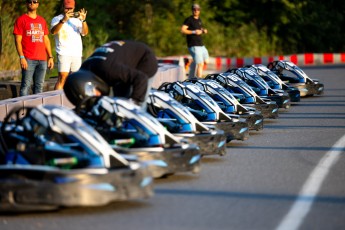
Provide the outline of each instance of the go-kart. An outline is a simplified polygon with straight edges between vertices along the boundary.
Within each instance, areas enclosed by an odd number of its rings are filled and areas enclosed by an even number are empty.
[[[226,151],[226,136],[223,130],[218,130],[213,127],[207,126],[203,124],[198,120],[195,117],[187,108],[164,92],[153,89],[149,93],[147,111],[161,122],[167,129],[169,131],[177,137],[187,139],[189,143],[194,143],[198,145],[202,155],[225,155]]]
[[[288,61],[282,60],[274,61],[268,64],[269,69],[277,74],[279,78],[285,82],[290,86],[297,88],[300,92],[300,96],[303,97],[308,96],[319,95],[323,94],[324,88],[324,84],[317,79],[311,79],[303,70],[293,63]]]
[[[164,126],[155,118],[128,99],[103,96],[105,97],[90,97],[83,101],[76,109],[76,113],[99,132],[114,149],[121,154],[134,155],[141,161],[149,163],[149,168],[154,178],[158,178],[181,172],[189,172],[198,173],[200,170],[200,162],[201,156],[199,147],[196,144],[190,143],[184,139],[178,138],[164,128]]]
[[[224,131],[227,137],[227,142],[230,142],[232,140],[244,140],[248,139],[249,135],[249,129],[248,124],[243,120],[238,119],[229,117],[226,113],[224,113],[215,101],[197,86],[195,84],[187,82],[181,82],[177,81],[172,83],[168,82],[162,84],[158,89],[167,93],[176,100],[183,105],[200,121],[204,124],[207,125],[215,126],[216,128]]]
[[[292,102],[299,102],[300,100],[300,91],[296,88],[288,85],[284,82],[272,71],[268,69],[265,65],[259,64],[255,64],[249,67],[249,68],[254,71],[259,75],[260,75],[263,80],[270,86],[270,88],[277,92],[279,92],[283,91],[289,94],[291,103]]]
[[[146,165],[133,159],[129,161],[113,150],[109,144],[92,127],[87,124],[71,110],[56,105],[44,105],[33,108],[29,107],[14,109],[5,117],[0,129],[1,162],[0,167],[0,212],[40,211],[57,209],[61,207],[84,206],[101,206],[110,202],[149,197],[153,195],[152,176]]]
[[[243,68],[239,68],[229,69],[227,72],[235,73],[254,90],[260,97],[264,99],[268,99],[276,102],[280,109],[281,108],[285,108],[285,109],[289,108],[291,104],[289,95],[283,91],[281,92],[276,92],[275,90],[271,89],[269,85],[254,71],[252,69],[245,67],[241,67]]]
[[[263,129],[264,119],[260,112],[255,110],[254,108],[241,105],[235,97],[215,80],[193,78],[195,79],[189,79],[185,81],[191,82],[195,84],[212,98],[216,101],[219,106],[225,113],[231,117],[244,118],[249,125],[249,129],[254,130],[259,130]]]
[[[227,90],[236,98],[237,98],[242,105],[252,107],[260,111],[264,118],[271,118],[276,119],[279,115],[278,113],[279,109],[277,104],[273,101],[263,99],[256,94],[253,89],[235,74],[233,73],[226,72],[222,73],[209,74],[204,79],[211,79],[216,81]]]

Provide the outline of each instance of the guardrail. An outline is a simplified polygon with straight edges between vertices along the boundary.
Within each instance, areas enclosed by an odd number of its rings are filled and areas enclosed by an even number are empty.
[[[266,65],[271,62],[277,60],[285,60],[290,61],[297,65],[302,67],[307,66],[327,65],[338,64],[345,64],[345,53],[307,53],[303,54],[296,54],[276,56],[252,57],[245,57],[239,58],[235,57],[231,58],[225,57],[210,57],[209,62],[205,65],[205,69],[211,69],[217,71],[225,71],[230,68],[242,67],[247,65],[260,64]],[[173,63],[181,66],[185,66],[188,70],[188,65],[192,60],[191,56],[172,56],[170,57],[165,57],[159,59],[161,63]]]
[[[60,105],[69,108],[75,108],[72,104],[66,97],[63,90],[52,90],[54,91],[49,91],[38,94],[36,94],[25,96],[11,98],[3,100],[0,100],[0,121],[2,121],[13,108],[31,106],[36,106],[44,104],[51,104]],[[159,67],[154,79],[152,87],[156,88],[160,86],[164,82],[168,82],[181,81],[185,79],[184,68],[180,66],[172,64],[159,64]],[[22,117],[26,114],[21,114]]]
[[[50,91],[31,95],[12,98],[0,101],[0,121],[4,121],[3,120],[12,109],[16,108],[21,107],[21,108],[29,106],[36,106],[44,104],[52,104],[64,106],[69,108],[73,108],[74,107],[68,100],[63,92],[63,90],[56,90],[54,91]],[[21,116],[22,116],[26,114],[21,114]]]
[[[302,67],[307,66],[327,65],[334,64],[345,64],[345,53],[307,53],[303,54],[297,54],[277,56],[260,57],[242,58],[232,58],[218,57],[210,58],[209,62],[206,67],[217,70],[226,70],[229,68],[238,67],[242,67],[247,65],[260,64],[266,65],[271,62],[277,60],[283,60],[290,61],[297,65]]]

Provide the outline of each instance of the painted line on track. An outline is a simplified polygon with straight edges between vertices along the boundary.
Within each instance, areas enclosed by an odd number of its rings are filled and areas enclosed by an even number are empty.
[[[332,150],[328,151],[321,159],[318,164],[311,173],[299,193],[298,197],[287,214],[280,223],[276,230],[298,230],[302,223],[304,219],[308,214],[319,191],[323,182],[326,178],[329,172],[333,165],[337,162],[341,155],[345,146],[345,134],[333,145]],[[305,197],[309,197],[311,199],[305,199]]]

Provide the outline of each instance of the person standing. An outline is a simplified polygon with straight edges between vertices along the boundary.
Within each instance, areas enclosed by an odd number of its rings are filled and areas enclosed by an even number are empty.
[[[37,14],[37,9],[39,6],[39,0],[26,0],[27,12],[16,19],[13,32],[15,40],[16,49],[20,59],[20,63],[22,71],[22,76],[20,90],[20,96],[28,95],[28,91],[31,86],[32,80],[34,85],[33,90],[33,94],[41,93],[43,90],[44,79],[46,74],[47,68],[51,69],[54,67],[54,63],[52,54],[50,41],[48,36],[49,32],[45,19]]]
[[[192,15],[186,18],[181,28],[181,33],[186,35],[187,44],[189,52],[193,59],[193,61],[190,66],[189,78],[197,77],[200,78],[202,77],[204,66],[204,64],[208,62],[209,56],[208,51],[203,43],[202,34],[206,34],[208,33],[207,29],[203,27],[202,22],[200,18],[200,11],[201,9],[199,4],[192,4]]]
[[[54,17],[51,22],[51,32],[55,38],[55,44],[58,62],[58,79],[55,85],[55,90],[62,89],[65,82],[69,74],[76,71],[80,68],[82,61],[82,53],[83,49],[81,36],[86,36],[89,31],[88,26],[86,20],[87,11],[83,8],[78,12],[74,12],[75,6],[75,0],[64,0],[63,5],[63,14]]]

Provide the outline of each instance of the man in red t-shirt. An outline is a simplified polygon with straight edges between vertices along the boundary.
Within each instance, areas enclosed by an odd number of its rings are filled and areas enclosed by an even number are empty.
[[[15,23],[13,33],[15,37],[15,44],[20,59],[20,63],[22,70],[22,77],[20,89],[20,96],[24,96],[28,94],[29,89],[33,80],[34,85],[33,90],[34,94],[42,92],[44,80],[47,68],[52,69],[54,65],[53,57],[52,55],[50,41],[48,37],[49,31],[45,19],[36,13],[39,4],[38,0],[26,0],[27,13],[20,16]]]

